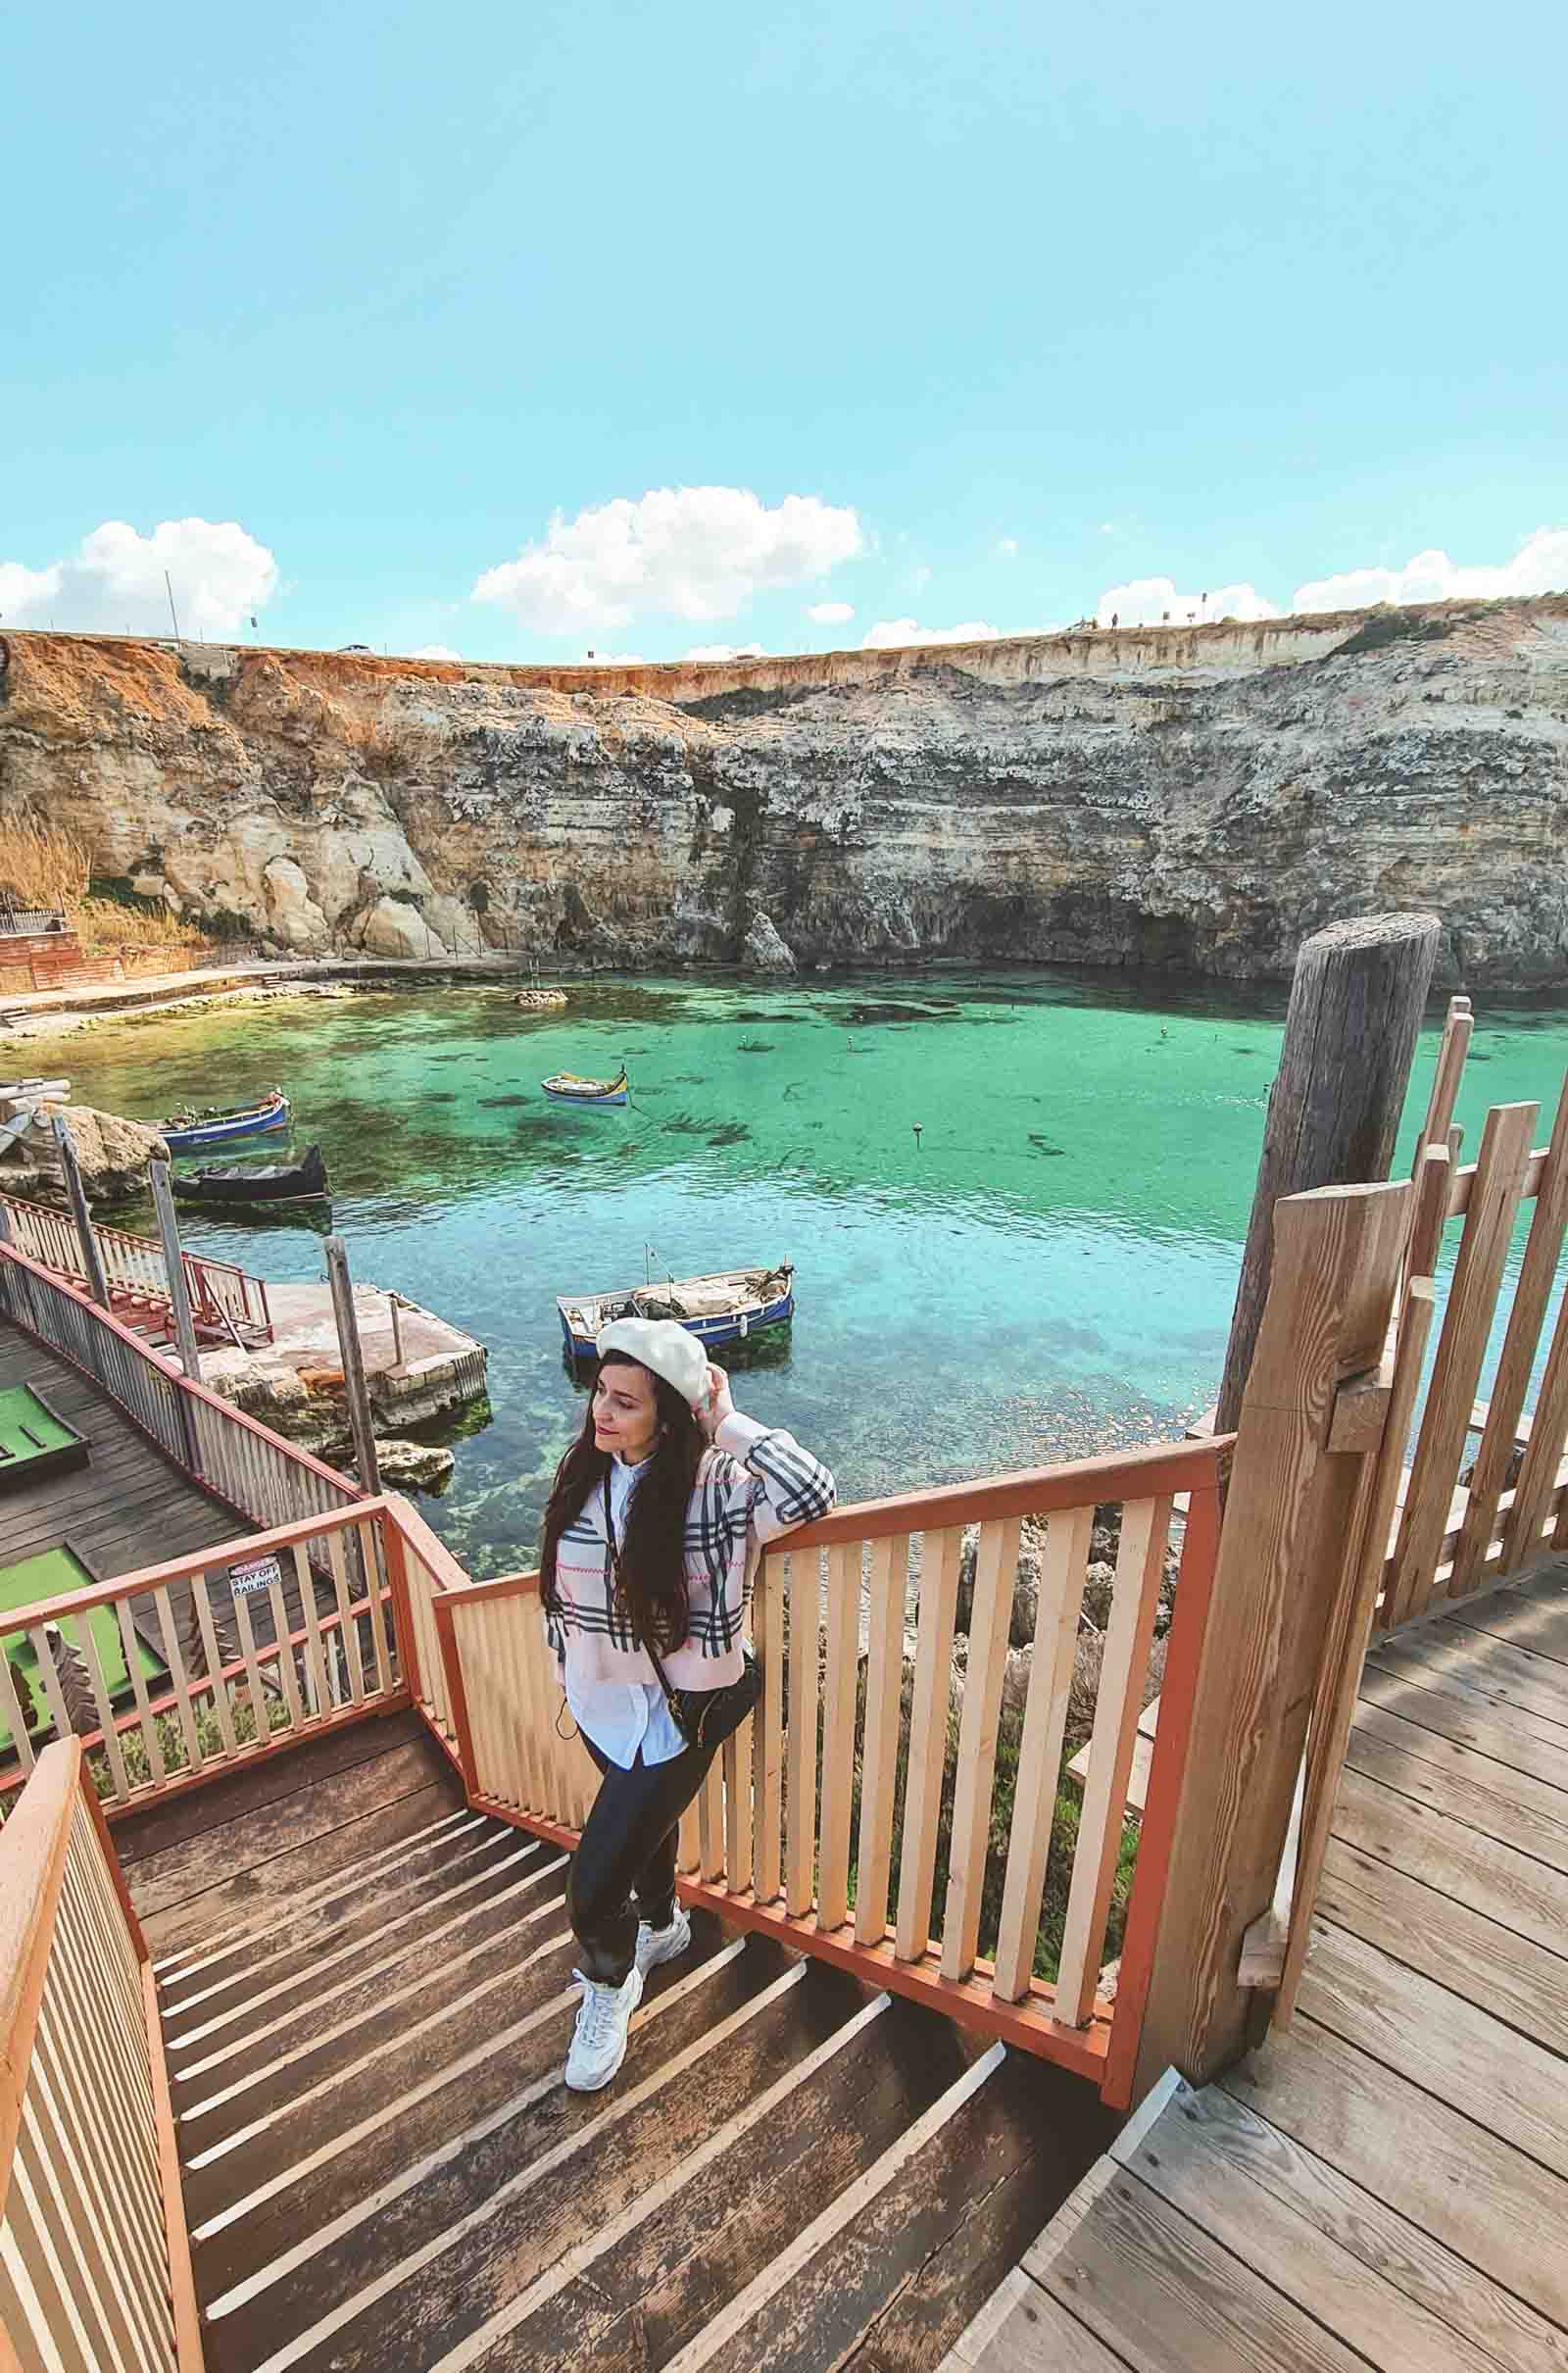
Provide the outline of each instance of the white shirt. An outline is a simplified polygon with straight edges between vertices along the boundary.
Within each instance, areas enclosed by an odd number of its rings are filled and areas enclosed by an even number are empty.
[[[683,1753],[686,1743],[675,1725],[659,1683],[574,1682],[568,1678],[565,1689],[567,1706],[578,1726],[606,1757],[623,1769],[633,1766],[640,1749],[645,1766],[655,1766]],[[611,1517],[616,1539],[624,1539],[625,1513],[636,1484],[650,1460],[629,1466],[616,1453],[610,1468]]]

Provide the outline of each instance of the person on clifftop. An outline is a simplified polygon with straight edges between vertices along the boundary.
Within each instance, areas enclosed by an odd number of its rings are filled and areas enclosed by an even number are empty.
[[[540,1563],[544,1619],[572,1718],[603,1780],[577,1845],[566,1899],[584,1988],[564,2080],[574,2091],[598,2091],[617,2073],[647,1972],[689,1947],[691,1923],[674,1897],[677,1828],[719,1748],[755,1704],[760,1681],[744,1640],[747,1606],[761,1545],[829,1511],[837,1494],[832,1474],[786,1432],[736,1412],[726,1373],[709,1363],[697,1339],[676,1321],[621,1318],[597,1336],[598,1364],[583,1429],[559,1465],[545,1513]]]

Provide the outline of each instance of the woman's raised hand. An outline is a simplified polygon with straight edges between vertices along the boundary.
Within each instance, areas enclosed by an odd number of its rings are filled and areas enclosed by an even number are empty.
[[[713,1441],[725,1418],[733,1413],[734,1408],[728,1376],[722,1368],[710,1363],[707,1372],[707,1394],[705,1402],[695,1411],[703,1431],[710,1442]]]

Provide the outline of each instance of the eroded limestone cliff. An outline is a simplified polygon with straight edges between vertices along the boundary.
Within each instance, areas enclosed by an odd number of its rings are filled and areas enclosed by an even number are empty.
[[[470,954],[487,945],[633,965],[742,959],[772,966],[946,956],[1186,966],[1239,976],[1288,972],[1300,938],[1329,919],[1381,907],[1433,908],[1445,918],[1445,978],[1542,987],[1568,972],[1568,595],[1221,626],[1100,633],[902,651],[636,668],[523,668],[25,633],[0,639],[0,816],[55,819],[91,843],[98,872],[127,876],[196,918],[238,916],[292,951],[361,946],[381,954]]]

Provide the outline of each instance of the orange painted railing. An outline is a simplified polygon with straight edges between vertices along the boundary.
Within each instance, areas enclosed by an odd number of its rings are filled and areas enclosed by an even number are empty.
[[[79,1744],[67,1738],[44,1755],[0,1841],[0,2364],[71,2366],[82,2373],[203,2373],[198,2318],[154,1983],[145,1945],[90,1785],[83,1784]]]
[[[232,1341],[243,1331],[252,1343],[271,1341],[272,1329],[265,1282],[236,1265],[185,1251],[180,1258],[196,1329]],[[16,1250],[44,1268],[61,1273],[82,1291],[81,1252],[72,1218],[65,1212],[11,1197],[0,1197],[0,1208]],[[94,1221],[93,1230],[108,1284],[170,1302],[169,1271],[161,1243]]]
[[[684,1898],[1093,2077],[1111,2101],[1128,2099],[1175,1817],[1218,1534],[1218,1488],[1229,1437],[989,1479],[843,1508],[768,1550],[758,1574],[751,1624],[765,1687],[758,1711],[725,1746],[681,1832],[679,1865]],[[586,1816],[598,1778],[579,1741],[558,1728],[562,1698],[530,1573],[477,1585],[441,1575],[428,1607],[442,1656],[446,1704],[441,1722],[474,1804],[537,1833],[571,1843]],[[1066,1871],[1065,1920],[1054,1980],[1034,1975],[1080,1618],[1096,1514],[1117,1504],[1119,1532],[1083,1804]],[[1125,1843],[1128,1784],[1178,1495],[1186,1501],[1185,1529],[1148,1801],[1120,1964],[1113,1988],[1102,1966],[1113,1890]],[[991,1860],[999,1730],[1024,1517],[1044,1520],[1030,1667],[1005,1848]],[[966,1676],[955,1744],[950,1698],[956,1607],[969,1525],[975,1526]],[[984,1903],[997,1904],[995,1955],[978,1952]],[[936,1885],[943,1831],[948,1836],[946,1888]],[[917,1624],[912,1661],[905,1654],[909,1612]]]

